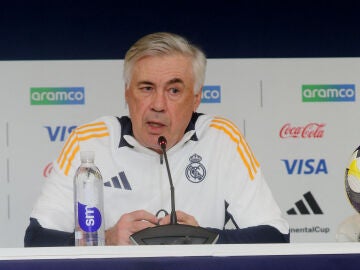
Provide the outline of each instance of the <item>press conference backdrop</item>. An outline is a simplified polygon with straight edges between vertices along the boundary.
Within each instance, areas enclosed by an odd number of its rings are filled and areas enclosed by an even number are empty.
[[[344,171],[352,152],[360,142],[360,130],[358,124],[360,114],[357,91],[359,80],[360,58],[298,58],[294,59],[210,59],[201,104],[198,111],[227,117],[237,125],[246,137],[262,166],[264,173],[278,203],[291,228],[291,242],[334,242],[337,228],[342,221],[355,213],[347,199],[344,189]],[[31,210],[51,169],[50,162],[56,158],[65,140],[74,127],[103,115],[120,115],[128,113],[124,99],[124,84],[122,78],[122,60],[80,61],[0,61],[1,81],[0,122],[0,247],[21,247]]]

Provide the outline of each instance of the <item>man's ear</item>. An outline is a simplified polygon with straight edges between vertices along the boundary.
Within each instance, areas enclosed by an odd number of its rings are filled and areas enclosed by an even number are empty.
[[[194,99],[194,107],[193,111],[195,112],[199,106],[201,102],[202,91],[201,90],[195,94]]]
[[[125,85],[125,93],[124,91],[125,102],[128,103],[128,89]]]

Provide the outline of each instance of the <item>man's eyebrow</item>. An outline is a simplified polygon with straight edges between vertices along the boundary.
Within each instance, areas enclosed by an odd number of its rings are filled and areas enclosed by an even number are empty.
[[[153,82],[144,80],[145,81],[140,81],[136,84],[139,85],[144,85],[142,84],[149,85],[154,85],[154,83]]]
[[[184,84],[184,81],[182,79],[178,78],[172,78],[174,79],[170,79],[166,84],[168,85],[178,83]],[[144,81],[140,81],[136,84],[139,86],[140,85],[153,85],[151,86],[155,85],[155,83],[147,80],[142,80]]]
[[[184,81],[182,79],[178,78],[174,78],[170,80],[166,83],[169,84],[179,83],[184,84]]]

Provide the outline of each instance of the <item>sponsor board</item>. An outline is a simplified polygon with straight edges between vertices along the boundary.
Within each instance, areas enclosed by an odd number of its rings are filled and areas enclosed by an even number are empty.
[[[327,85],[302,85],[302,101],[305,102],[354,102],[356,98],[355,84],[339,84]]]
[[[30,104],[33,105],[80,105],[85,104],[85,91],[84,87],[34,87],[30,89]]]
[[[286,171],[288,175],[295,175],[293,174],[301,175],[318,174],[322,173],[324,174],[328,174],[327,164],[325,159],[320,159],[318,160],[311,158],[307,159],[295,159],[291,160],[287,159],[281,159],[281,160],[285,166]]]
[[[325,132],[324,128],[326,124],[322,123],[312,123],[314,122],[301,126],[294,126],[290,123],[287,123],[282,126],[279,133],[279,137],[283,139],[290,138],[300,139],[311,138],[323,138]]]
[[[201,103],[221,103],[221,89],[220,85],[206,85],[202,88],[202,92]]]

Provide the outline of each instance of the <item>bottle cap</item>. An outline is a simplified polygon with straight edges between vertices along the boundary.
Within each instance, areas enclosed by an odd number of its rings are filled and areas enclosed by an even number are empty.
[[[94,151],[82,151],[81,150],[80,155],[81,162],[94,162],[94,155],[95,155]]]

